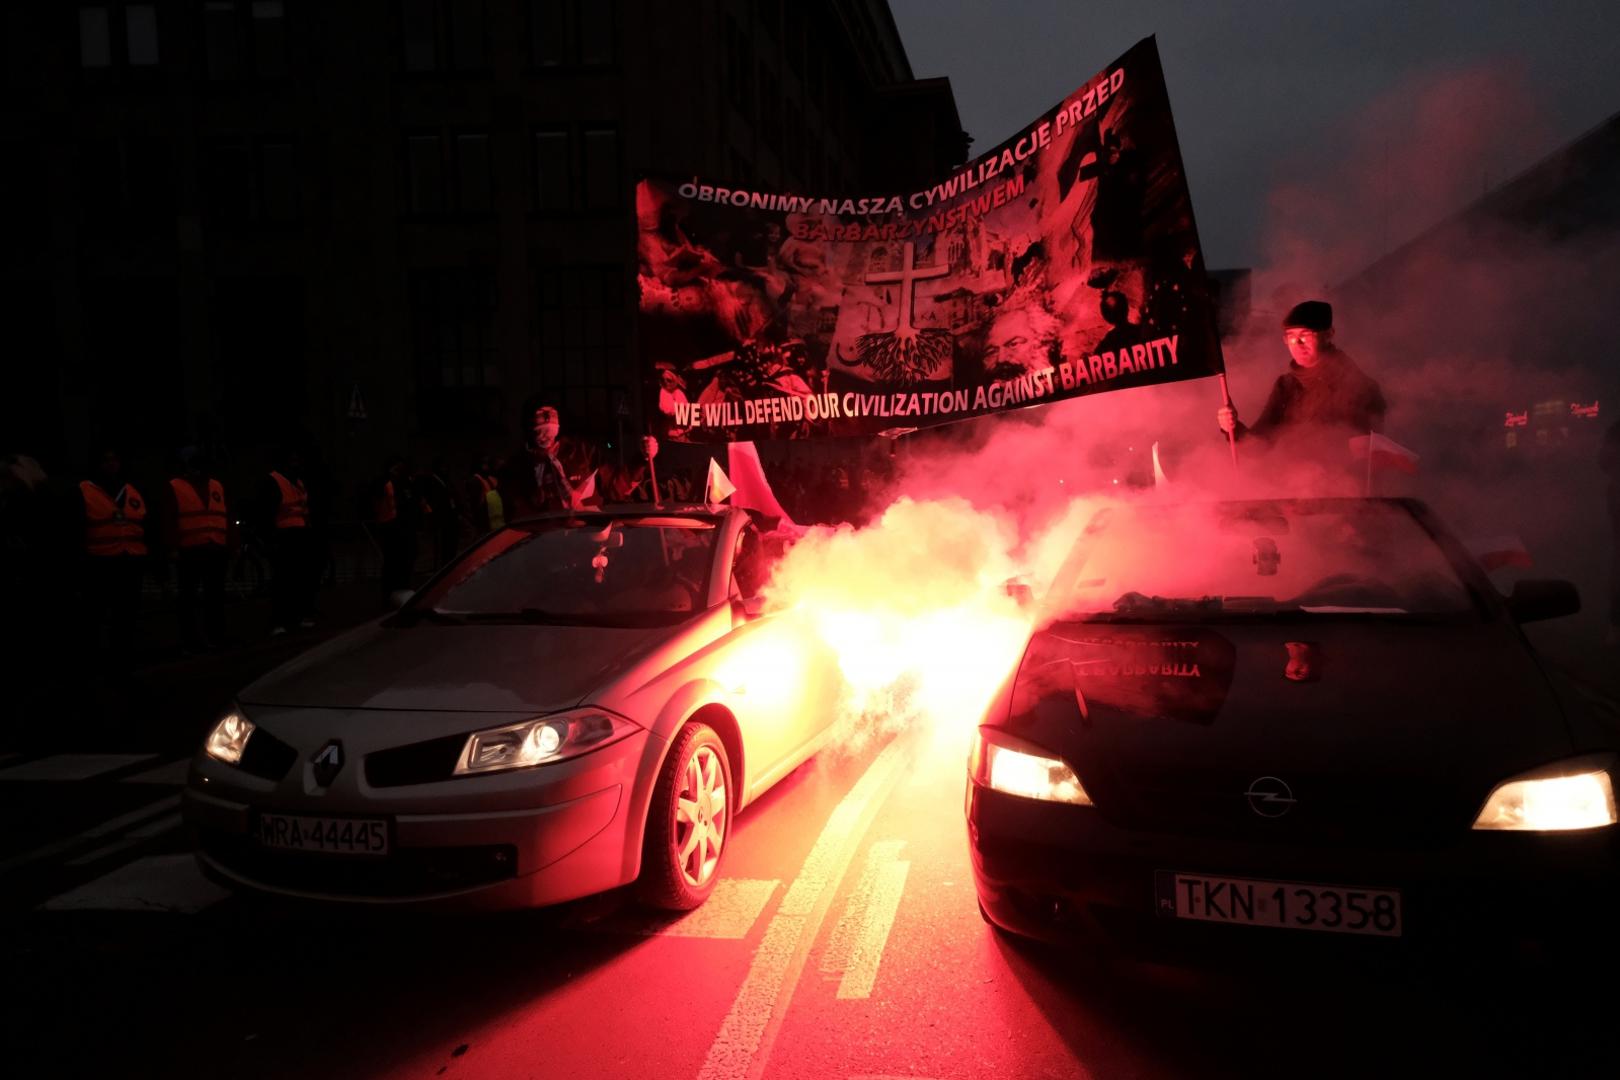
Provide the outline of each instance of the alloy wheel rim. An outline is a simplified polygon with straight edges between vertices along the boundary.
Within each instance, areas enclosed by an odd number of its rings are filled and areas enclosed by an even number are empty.
[[[676,827],[672,848],[685,883],[694,888],[705,887],[715,874],[725,840],[728,810],[725,771],[718,754],[709,746],[702,746],[692,756],[683,772],[676,800]]]

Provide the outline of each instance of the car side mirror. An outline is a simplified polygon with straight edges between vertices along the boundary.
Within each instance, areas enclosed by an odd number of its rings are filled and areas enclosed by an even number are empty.
[[[389,603],[391,608],[396,611],[401,609],[412,600],[415,594],[414,590],[403,589],[392,591],[389,595]]]
[[[1004,589],[1007,595],[1013,598],[1019,607],[1026,607],[1033,603],[1034,599],[1033,589],[1027,582],[1017,578],[1012,578],[1004,582]]]
[[[759,618],[765,613],[765,601],[763,596],[759,595],[745,597],[738,597],[733,600],[733,609],[736,616],[742,621],[751,621]]]
[[[1522,623],[1562,617],[1579,612],[1581,607],[1578,591],[1573,583],[1561,580],[1530,579],[1517,581],[1506,601],[1509,612],[1517,622]]]

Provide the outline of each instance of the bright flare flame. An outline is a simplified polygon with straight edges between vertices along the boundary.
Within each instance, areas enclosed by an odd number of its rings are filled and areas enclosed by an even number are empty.
[[[902,497],[868,528],[814,532],[796,545],[777,568],[767,592],[774,608],[795,608],[822,644],[835,655],[845,683],[842,710],[844,742],[858,742],[863,734],[927,723],[964,746],[998,687],[1019,661],[1031,627],[1030,617],[1003,588],[1016,569],[1008,553],[1015,547],[1009,530],[996,516],[976,510],[963,500],[916,502]]]

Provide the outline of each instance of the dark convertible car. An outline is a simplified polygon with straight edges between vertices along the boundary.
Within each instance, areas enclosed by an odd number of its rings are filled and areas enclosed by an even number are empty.
[[[1617,894],[1616,733],[1574,706],[1520,632],[1520,623],[1576,612],[1576,590],[1562,581],[1521,581],[1505,599],[1423,504],[1405,500],[1329,499],[1113,508],[1092,518],[1042,600],[1043,614],[1019,667],[987,712],[970,757],[967,814],[977,895],[988,922],[1019,935],[1064,940],[1084,930],[1147,941],[1302,939],[1281,929],[1425,942],[1454,936],[1526,937],[1613,920]]]

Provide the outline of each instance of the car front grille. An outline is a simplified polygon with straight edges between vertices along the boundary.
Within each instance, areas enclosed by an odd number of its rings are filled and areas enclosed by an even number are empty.
[[[449,780],[467,740],[467,734],[458,734],[436,739],[378,751],[366,755],[364,765],[366,782],[375,789]]]
[[[1433,785],[1378,782],[1341,774],[1289,773],[1286,778],[1296,802],[1285,805],[1260,802],[1258,811],[1246,793],[1255,776],[1222,770],[1217,773],[1153,778],[1153,782],[1124,785],[1100,784],[1093,795],[1105,815],[1128,827],[1188,835],[1346,847],[1421,849],[1439,844],[1469,824],[1456,818],[1455,809]],[[1259,810],[1282,811],[1270,817]]]
[[[304,855],[264,850],[249,838],[212,834],[199,838],[204,854],[232,873],[267,888],[338,897],[401,899],[439,895],[487,885],[515,877],[519,869],[515,845],[501,845],[402,849],[385,856]]]
[[[243,751],[238,767],[251,775],[274,781],[280,781],[296,762],[298,755],[296,750],[259,726],[251,734]]]

